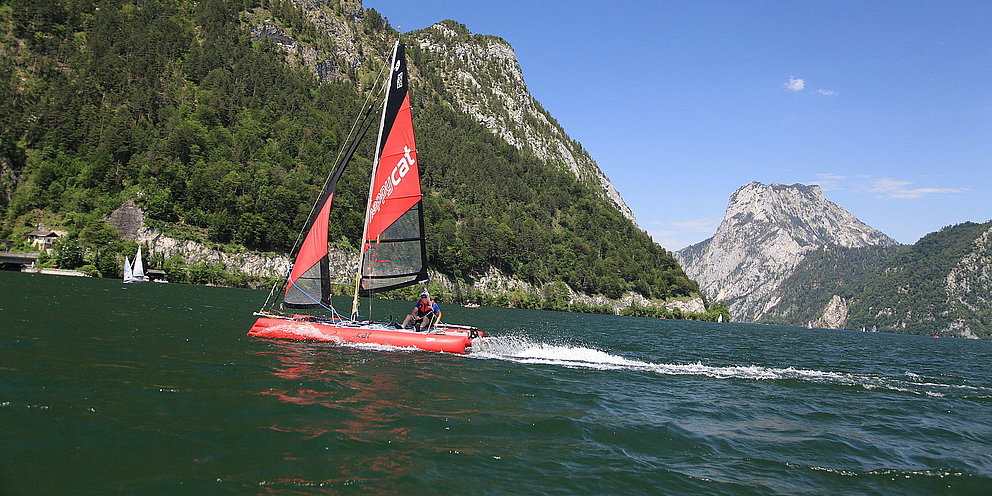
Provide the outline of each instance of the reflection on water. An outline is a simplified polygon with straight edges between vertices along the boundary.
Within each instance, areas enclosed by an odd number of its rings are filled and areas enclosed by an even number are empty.
[[[268,343],[267,349],[255,352],[274,365],[271,373],[281,387],[273,387],[257,392],[261,396],[274,398],[283,403],[279,416],[266,428],[274,431],[299,435],[299,441],[322,443],[326,461],[336,467],[338,477],[322,480],[328,482],[367,480],[384,475],[396,477],[420,470],[414,453],[421,449],[436,427],[448,418],[469,417],[478,414],[477,410],[461,408],[437,408],[446,405],[458,405],[458,398],[439,387],[426,399],[423,392],[427,385],[445,380],[428,367],[416,366],[424,361],[423,353],[413,352],[383,353],[375,355],[326,343],[280,342]],[[265,481],[296,486],[314,483],[297,480]],[[405,374],[395,374],[397,368],[405,370]],[[314,412],[313,408],[325,409],[324,413]],[[391,373],[378,373],[387,368]]]

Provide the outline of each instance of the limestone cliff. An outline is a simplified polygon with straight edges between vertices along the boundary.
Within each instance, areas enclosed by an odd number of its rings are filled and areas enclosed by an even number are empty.
[[[832,295],[831,300],[823,310],[822,316],[814,322],[818,327],[836,329],[840,329],[845,327],[848,319],[848,302],[842,297],[838,295]]]
[[[750,182],[732,194],[723,220],[713,237],[676,253],[688,276],[699,282],[701,288],[711,301],[726,301],[734,318],[744,321],[757,321],[780,300],[779,288],[809,252],[828,246],[835,246],[851,248],[896,245],[893,239],[863,223],[848,212],[825,198],[819,186],[798,184],[788,185]]]
[[[509,43],[497,36],[473,35],[462,24],[448,20],[410,34],[428,58],[427,62],[442,83],[440,88],[457,108],[488,128],[491,132],[519,150],[530,152],[543,161],[570,170],[575,176],[599,185],[604,196],[627,218],[634,221],[633,214],[613,185],[579,143],[568,136],[560,125],[529,92],[515,53]]]
[[[976,333],[987,335],[992,323],[992,264],[992,227],[990,227],[974,240],[971,252],[964,256],[947,275],[945,289],[948,307],[956,314],[956,318],[942,330],[946,334],[968,337],[977,337]]]

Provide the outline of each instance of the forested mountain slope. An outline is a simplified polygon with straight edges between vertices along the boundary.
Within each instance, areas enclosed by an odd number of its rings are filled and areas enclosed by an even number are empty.
[[[122,241],[103,219],[126,200],[135,199],[149,222],[175,235],[229,246],[287,252],[369,91],[392,41],[400,36],[411,48],[414,111],[426,196],[430,263],[440,272],[470,280],[493,268],[535,285],[561,280],[577,291],[616,297],[630,290],[651,298],[682,297],[698,290],[671,256],[633,223],[592,170],[542,159],[537,144],[515,146],[453,101],[445,80],[430,71],[443,63],[417,42],[424,33],[397,34],[378,13],[355,2],[223,1],[160,0],[147,2],[68,0],[59,2],[11,1],[0,7],[0,208],[3,214],[2,238],[17,239],[38,224],[67,230],[77,258],[65,257],[65,263],[94,265],[102,274],[113,275]],[[366,139],[336,190],[331,236],[339,248],[354,250],[367,191],[372,142]],[[514,118],[502,126],[515,136],[532,136],[513,127]]]
[[[854,248],[827,247],[808,254],[781,286],[781,299],[763,316],[762,321],[792,324],[811,322],[817,327],[859,329],[919,334],[964,337],[992,338],[992,222],[982,224],[967,222],[929,234],[913,245]]]
[[[903,247],[890,258],[881,269],[869,275],[865,283],[865,289],[850,306],[848,328],[865,327],[918,334],[992,338],[992,222],[983,223],[965,222],[927,235],[913,245]]]
[[[776,304],[762,317],[761,321],[791,325],[803,325],[810,322],[817,328],[847,328],[849,305],[863,294],[869,278],[883,269],[888,261],[904,247],[887,245],[850,248],[835,246],[824,246],[807,254],[780,286]]]

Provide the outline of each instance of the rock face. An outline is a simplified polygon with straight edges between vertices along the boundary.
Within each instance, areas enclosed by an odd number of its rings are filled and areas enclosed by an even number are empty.
[[[132,241],[137,240],[139,230],[143,227],[144,219],[144,214],[140,207],[132,200],[127,200],[118,208],[108,216],[106,220],[108,224],[119,232],[123,240]]]
[[[726,301],[735,320],[755,322],[780,300],[776,291],[808,252],[827,246],[856,247],[898,244],[893,239],[863,223],[842,208],[825,198],[819,186],[752,183],[745,185],[732,194],[723,220],[713,237],[679,251],[676,255],[689,277],[699,282],[701,289],[711,301]]]
[[[478,290],[485,294],[496,295],[517,291],[534,294],[544,293],[544,288],[540,288],[523,281],[505,275],[495,268],[491,268],[488,272],[468,287],[461,286],[462,290]],[[613,313],[619,315],[623,309],[635,305],[643,307],[657,304],[636,293],[630,292],[618,299],[610,299],[601,295],[588,295],[576,292],[563,285],[568,295],[566,299],[571,303],[580,303],[592,306],[611,308]],[[685,313],[696,313],[700,314],[707,311],[702,297],[695,297],[670,300],[665,302],[664,306],[670,310],[677,309]],[[442,286],[447,291],[454,293],[457,283],[446,276],[435,271],[431,271],[432,280]]]
[[[633,213],[614,186],[580,144],[568,136],[563,129],[529,93],[514,51],[506,41],[495,36],[473,35],[462,24],[447,20],[408,34],[422,51],[434,81],[440,81],[440,87],[429,89],[440,93],[455,107],[486,127],[494,134],[519,150],[528,152],[545,162],[571,172],[581,180],[598,188],[602,197],[614,205],[621,214],[636,223]],[[317,0],[292,0],[317,30],[329,36],[333,41],[330,47],[308,45],[293,36],[290,31],[264,15],[264,10],[257,9],[249,31],[253,40],[271,39],[286,53],[290,62],[307,68],[322,81],[342,79],[382,58],[381,47],[387,44],[385,39],[364,39],[368,34],[356,29],[357,22],[367,15],[359,1],[328,2]],[[413,85],[425,85],[427,78],[418,77],[425,69],[410,60]]]
[[[820,319],[816,320],[816,325],[823,328],[838,329],[844,328],[848,318],[848,303],[844,298],[838,295],[833,295],[830,301],[826,306]]]
[[[436,68],[444,89],[454,106],[488,128],[491,132],[519,150],[530,152],[543,161],[569,170],[578,178],[597,184],[605,197],[628,219],[635,221],[633,214],[613,185],[579,143],[568,136],[563,129],[530,94],[514,51],[506,41],[496,36],[472,35],[463,25],[447,20],[411,34],[416,42],[431,58],[432,68]]]
[[[147,245],[150,253],[160,253],[165,257],[180,256],[190,263],[199,262],[213,264],[221,264],[230,270],[235,270],[248,274],[266,277],[273,277],[287,273],[290,263],[289,258],[283,255],[271,254],[267,255],[253,252],[229,253],[213,249],[199,242],[174,238],[167,236],[157,229],[148,227],[142,227],[138,231],[134,241]]]
[[[258,21],[249,27],[251,39],[255,41],[269,39],[276,43],[286,54],[289,62],[310,69],[321,82],[327,82],[349,78],[348,74],[358,70],[367,59],[367,47],[362,46],[361,37],[355,28],[357,20],[361,20],[365,12],[360,1],[354,0],[338,0],[331,5],[327,2],[318,0],[293,0],[293,4],[303,12],[316,29],[329,35],[335,42],[330,46],[314,45],[300,42],[283,27],[270,18],[265,16],[265,11],[259,8],[254,11]]]
[[[976,329],[972,329],[974,322],[984,322],[982,331],[986,331],[992,319],[992,257],[992,226],[975,239],[972,251],[961,259],[947,275],[945,288],[948,307],[954,310],[960,317],[943,330],[946,334],[974,338]]]

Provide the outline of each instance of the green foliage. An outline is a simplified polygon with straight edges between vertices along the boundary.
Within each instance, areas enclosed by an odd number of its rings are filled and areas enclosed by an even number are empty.
[[[231,2],[219,0],[183,1],[70,0],[51,2],[12,0],[0,9],[0,36],[4,41],[0,67],[0,168],[5,165],[17,180],[0,179],[0,202],[7,232],[37,211],[50,213],[71,231],[57,262],[75,266],[92,265],[102,276],[119,275],[120,266],[111,255],[125,251],[116,234],[101,220],[127,199],[136,199],[146,212],[148,223],[190,239],[267,251],[289,251],[364,99],[349,81],[372,81],[380,62],[369,59],[340,82],[319,84],[307,70],[291,66],[273,40],[250,41],[241,21],[242,9],[262,9],[296,37],[327,47],[332,45],[289,0]],[[567,309],[567,288],[616,298],[631,290],[658,300],[699,292],[668,253],[600,197],[595,188],[512,147],[446,103],[436,69],[411,43],[416,127],[423,174],[430,265],[460,280],[471,280],[493,268],[542,288],[541,293],[518,292],[478,302],[533,308]],[[374,143],[369,139],[362,144],[336,190],[329,237],[339,246],[352,248],[360,233]],[[161,263],[171,281],[249,286],[258,283],[223,267],[169,260],[155,261],[149,253],[149,263]],[[356,19],[361,44],[382,48],[397,34],[374,9],[366,9]],[[328,7],[342,16],[341,4]]]
[[[93,263],[100,277],[111,278],[122,277],[122,263],[117,259],[117,255],[115,251],[108,249],[102,249],[94,253],[93,259]]]
[[[952,304],[947,289],[948,274],[964,257],[975,249],[975,241],[978,236],[992,227],[992,222],[981,224],[966,222],[926,235],[914,245],[902,247],[881,269],[867,278],[864,289],[850,309],[849,328],[863,327],[909,333],[929,335],[947,328],[961,318],[981,337],[992,337],[992,314],[986,305],[979,304],[970,309],[965,305]],[[979,301],[988,301],[987,288],[985,294],[978,294]],[[982,292],[983,288],[975,287],[971,291]]]
[[[856,298],[864,292],[867,277],[871,274],[877,273],[900,248],[879,246],[859,248],[846,248],[833,246],[808,253],[789,277],[782,283],[780,291],[782,298],[767,314],[761,321],[789,325],[803,325],[820,317],[833,295],[839,295],[849,301]]]
[[[978,335],[984,337],[992,336],[992,312],[984,302],[990,297],[980,285],[971,288],[972,295],[949,295],[947,289],[948,275],[963,258],[974,250],[976,238],[991,227],[992,223],[979,224],[967,222],[929,234],[913,245],[906,246],[847,249],[835,247],[810,253],[782,286],[783,297],[764,320],[768,322],[797,325],[818,319],[833,295],[842,296],[848,303],[847,329],[867,328],[893,332],[931,335],[962,322]]]
[[[55,242],[55,260],[57,268],[70,269],[82,266],[84,262],[82,249],[76,239],[68,237]]]

